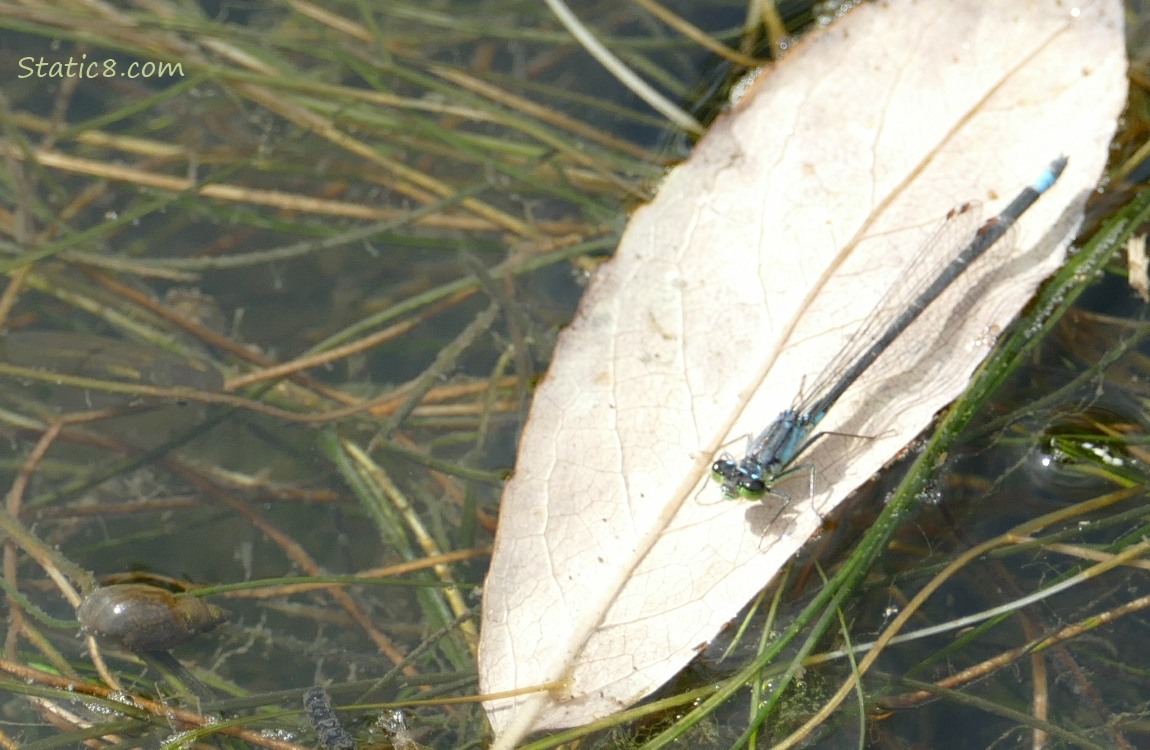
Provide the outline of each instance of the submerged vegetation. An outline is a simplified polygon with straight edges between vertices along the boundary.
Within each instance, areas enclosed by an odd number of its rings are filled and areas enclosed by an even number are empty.
[[[296,747],[313,741],[300,698],[311,685],[326,683],[349,731],[364,743],[413,742],[439,747],[478,746],[488,730],[474,695],[478,595],[502,481],[512,466],[518,429],[557,332],[570,317],[589,268],[613,249],[628,208],[643,202],[672,158],[660,145],[668,126],[583,58],[554,18],[532,4],[462,3],[55,3],[50,6],[2,2],[4,86],[0,91],[0,271],[0,477],[5,487],[7,628],[0,682],[2,747],[72,747],[88,738],[131,737],[184,745],[211,735],[226,746]],[[695,86],[701,49],[683,36],[639,34],[651,18],[603,16],[614,49],[681,99]]]
[[[614,248],[628,211],[649,197],[667,167],[686,153],[664,120],[586,59],[565,30],[536,3],[176,2],[32,4],[0,0],[0,58],[9,74],[0,92],[0,461],[6,636],[0,662],[0,747],[155,746],[310,748],[317,742],[302,699],[313,686],[327,685],[325,711],[363,746],[464,748],[485,746],[489,730],[476,696],[475,659],[479,595],[505,477],[513,465],[518,431],[559,330],[569,320],[588,272]],[[992,575],[1021,607],[1028,592],[1057,578],[1079,583],[1078,598],[1043,621],[954,657],[989,628],[894,659],[833,729],[945,695],[962,707],[1016,716],[1029,697],[1011,676],[977,702],[934,678],[936,664],[977,662],[983,679],[1002,665],[1086,632],[1094,612],[1118,620],[1142,600],[1136,572],[1088,592],[1092,560],[1143,565],[1146,404],[1141,310],[1108,332],[1102,354],[1058,357],[1076,371],[1065,388],[1016,382],[1004,417],[981,428],[1024,446],[997,472],[1016,478],[1036,453],[1048,457],[1063,484],[1040,498],[1003,479],[981,481],[951,453],[953,486],[1011,497],[993,510],[1021,524],[1008,535],[978,528],[985,516],[931,509],[875,569],[821,656],[773,667],[755,661],[819,580],[816,566],[799,566],[665,694],[587,742],[620,747],[664,745],[688,733],[694,747],[729,747],[769,709],[778,732],[803,722],[850,672],[849,641],[870,639],[945,564],[968,565],[963,612],[1002,603],[970,583]],[[738,64],[742,5],[708,4],[732,31],[703,40],[646,1],[624,10],[610,2],[579,10],[617,56],[680,102],[700,98],[704,49]],[[1083,725],[1107,726],[1111,713],[1144,709],[1136,665],[1099,640],[1090,656],[1112,676]],[[828,519],[825,542],[856,538],[865,521]],[[770,689],[786,669],[807,674],[777,707]],[[1095,687],[1065,650],[1059,665],[1083,693]],[[134,608],[123,621],[104,608],[120,595]],[[1101,413],[1092,392],[1100,382],[1113,389]],[[1069,296],[1068,285],[1048,298],[1050,309]],[[1102,337],[1065,344],[1079,354]],[[958,616],[942,605],[929,618]],[[1124,232],[1145,219],[1130,212]]]

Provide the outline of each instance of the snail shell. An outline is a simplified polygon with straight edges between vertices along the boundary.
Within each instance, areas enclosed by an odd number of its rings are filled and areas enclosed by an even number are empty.
[[[163,589],[141,584],[119,584],[96,589],[82,601],[77,613],[82,629],[89,634],[135,651],[165,651],[187,642],[196,636],[214,629],[226,620],[227,614],[225,610],[194,597],[175,595]]]

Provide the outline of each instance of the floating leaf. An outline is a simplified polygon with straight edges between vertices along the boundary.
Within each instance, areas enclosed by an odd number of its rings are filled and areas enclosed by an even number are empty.
[[[485,590],[480,666],[482,692],[546,688],[486,704],[499,747],[509,747],[530,730],[583,724],[634,703],[671,677],[756,593],[819,527],[821,517],[895,455],[963,388],[995,338],[1063,257],[1087,196],[1101,174],[1126,89],[1120,2],[1100,0],[1072,9],[1055,0],[1028,2],[968,0],[941,5],[905,1],[863,6],[765,71],[733,113],[717,121],[690,159],[671,173],[654,201],[634,214],[614,260],[599,271],[536,394],[513,477],[504,493],[497,544]],[[1064,176],[1017,224],[1017,252],[979,269],[979,284],[943,296],[837,403],[820,428],[843,434],[820,439],[803,457],[817,472],[813,499],[804,472],[786,487],[792,501],[773,496],[756,503],[726,501],[708,475],[711,462],[724,448],[741,454],[745,442],[788,406],[844,343],[950,208],[978,199],[992,216],[1060,152],[1071,158]]]

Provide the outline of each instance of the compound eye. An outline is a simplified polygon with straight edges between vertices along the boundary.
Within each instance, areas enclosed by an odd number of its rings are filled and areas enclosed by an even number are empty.
[[[711,471],[715,476],[726,480],[730,480],[736,476],[736,464],[731,458],[720,458],[713,463]]]
[[[766,489],[766,484],[760,475],[756,473],[748,473],[739,481],[739,489],[741,494],[752,497],[758,497],[765,493]]]

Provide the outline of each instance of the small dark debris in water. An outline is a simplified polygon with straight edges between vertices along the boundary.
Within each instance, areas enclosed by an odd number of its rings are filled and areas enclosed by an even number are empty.
[[[343,727],[335,713],[329,696],[325,688],[321,686],[315,686],[308,690],[304,697],[304,706],[321,746],[326,750],[355,750],[355,741]]]

